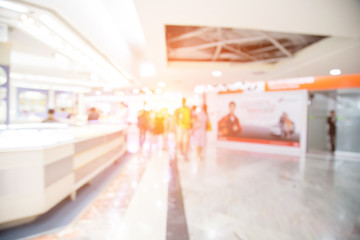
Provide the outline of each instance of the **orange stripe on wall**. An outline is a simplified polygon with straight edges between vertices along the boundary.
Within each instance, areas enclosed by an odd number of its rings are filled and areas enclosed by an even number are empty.
[[[254,143],[272,145],[290,146],[293,147],[300,147],[300,146],[299,142],[281,141],[274,140],[256,139],[243,138],[225,137],[221,137],[217,139],[219,140],[230,141],[241,142]]]
[[[353,88],[360,88],[360,74],[352,74],[354,75],[350,75],[328,76],[322,76],[314,77],[314,82],[312,83],[307,83],[299,84],[299,86],[291,88],[292,87],[277,88],[271,89],[268,84],[268,82],[266,82],[265,91],[276,91],[299,90],[303,89],[310,90],[328,90],[332,89]],[[291,79],[289,79],[289,82],[291,82]]]

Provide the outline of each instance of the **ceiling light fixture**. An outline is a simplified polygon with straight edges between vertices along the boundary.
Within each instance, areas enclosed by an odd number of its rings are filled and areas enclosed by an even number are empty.
[[[166,86],[165,82],[158,82],[157,86],[158,84],[158,87],[165,87]]]
[[[141,65],[140,72],[140,76],[144,78],[149,77],[156,75],[156,69],[154,65],[150,63],[144,63]]]
[[[111,92],[112,92],[112,87],[110,86],[105,86],[103,89],[103,91],[108,93]]]
[[[20,20],[22,21],[26,21],[28,17],[27,15],[23,14],[20,16]]]
[[[24,79],[25,78],[23,74],[15,73],[11,72],[13,73],[10,73],[10,78],[15,79]]]
[[[90,76],[90,80],[93,81],[99,81],[99,76],[97,74],[93,73],[91,73]]]
[[[217,70],[215,71],[213,71],[212,74],[214,77],[220,77],[222,74],[222,72]]]
[[[25,7],[19,4],[18,4],[11,2],[0,0],[0,7],[3,8],[20,13],[27,13],[29,12],[28,8]]]
[[[140,90],[136,88],[132,90],[133,94],[139,94],[140,92]]]
[[[55,53],[54,56],[55,60],[59,63],[66,65],[68,65],[70,62],[70,60],[66,57],[63,55],[59,53]]]
[[[9,2],[10,1],[0,0],[0,11],[3,8],[15,10],[20,13],[18,17],[17,27],[30,35],[54,49],[57,52],[68,58],[68,59],[81,65],[100,76],[101,76],[101,80],[112,83],[117,87],[125,87],[130,85],[130,81],[125,77],[130,75],[125,73],[119,66],[115,66],[114,62],[105,58],[95,49],[85,41],[75,32],[70,28],[60,19],[54,15],[45,11],[39,11],[39,14],[34,14],[35,18],[30,17],[26,14],[31,11],[37,11],[37,7],[32,7],[28,9],[22,5]]]
[[[201,94],[205,92],[205,89],[206,87],[202,85],[199,85],[194,88],[194,93],[199,94]]]
[[[10,76],[13,79],[18,80],[22,80],[24,81],[37,83],[42,84],[50,84],[59,85],[57,84],[64,85],[76,86],[89,87],[101,87],[104,85],[101,83],[97,83],[82,79],[70,78],[57,77],[45,75],[40,75],[24,73],[25,74],[17,73],[11,73]]]
[[[339,69],[331,69],[329,73],[331,74],[329,75],[340,75],[341,74],[341,70]]]

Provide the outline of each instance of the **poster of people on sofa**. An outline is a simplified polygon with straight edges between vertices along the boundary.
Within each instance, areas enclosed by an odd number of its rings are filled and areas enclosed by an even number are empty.
[[[218,140],[248,142],[264,144],[269,144],[291,146],[296,147],[300,147],[300,128],[303,115],[303,105],[305,100],[302,94],[297,94],[297,92],[278,92],[276,93],[251,94],[233,93],[219,94],[218,115],[217,123],[218,125]]]

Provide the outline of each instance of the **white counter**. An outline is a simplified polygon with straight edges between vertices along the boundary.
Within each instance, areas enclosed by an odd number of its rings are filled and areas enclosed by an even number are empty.
[[[71,195],[74,200],[77,190],[110,165],[126,152],[127,125],[102,125],[96,124],[80,127],[68,127],[56,124],[51,126],[43,125],[36,129],[23,128],[0,130],[0,229],[15,225],[25,220],[31,220],[35,217],[49,210],[65,198]]]
[[[127,125],[123,124],[116,125],[114,124],[91,124],[79,127],[72,127],[66,124],[41,123],[43,124],[22,124],[10,125],[8,129],[0,128],[0,152],[5,151],[22,150],[26,149],[43,148],[51,147],[59,144],[84,140],[88,138],[93,138],[102,135],[122,130],[127,128]]]

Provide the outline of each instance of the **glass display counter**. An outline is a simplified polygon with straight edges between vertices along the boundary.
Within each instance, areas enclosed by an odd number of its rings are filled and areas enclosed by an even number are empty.
[[[89,138],[94,138],[98,136],[122,130],[128,127],[124,124],[92,124],[76,127],[61,123],[41,123],[37,124],[19,124],[9,125],[7,128],[4,124],[0,129],[0,151],[20,149],[37,148],[44,148],[54,146],[58,144],[80,141]]]
[[[0,230],[33,220],[38,216],[50,210],[65,198],[70,196],[75,201],[77,190],[89,182],[96,176],[112,164],[118,161],[127,150],[127,125],[121,124],[91,124],[79,127],[71,127],[65,124],[41,124],[10,125],[0,130],[0,177],[1,181],[0,188]]]

